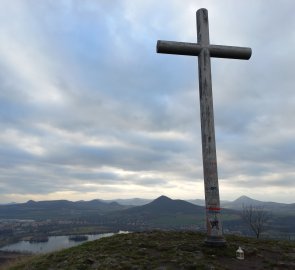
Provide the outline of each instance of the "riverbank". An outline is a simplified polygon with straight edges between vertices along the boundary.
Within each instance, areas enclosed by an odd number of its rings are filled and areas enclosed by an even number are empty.
[[[95,240],[113,235],[115,233],[101,233],[103,234],[98,234],[84,235],[83,241],[72,241],[73,235],[71,237],[67,235],[57,236],[49,236],[46,241],[36,242],[38,241],[29,241],[31,237],[24,237],[26,238],[13,243],[6,242],[7,244],[0,249],[0,270],[7,268],[7,264],[20,260],[26,257],[35,255],[36,254],[45,254],[51,252],[68,248],[79,245],[86,242]],[[126,233],[120,231],[116,233]]]
[[[14,233],[11,235],[2,235],[0,238],[0,249],[4,247],[5,246],[16,243],[23,240],[28,241],[36,236],[41,234],[48,237],[53,236],[65,236],[80,235],[84,235],[89,234],[94,235],[114,232],[115,231],[110,229],[98,226],[82,226],[82,227],[63,229],[65,228],[61,229],[49,231],[42,231],[26,232],[20,233],[18,234]]]
[[[79,241],[73,241],[72,238],[76,239],[76,236],[69,236],[65,235],[59,236],[50,236],[45,239],[48,241],[30,241],[26,240],[26,241],[22,240],[16,243],[5,246],[1,248],[1,251],[12,251],[19,252],[23,253],[23,252],[35,254],[43,254],[60,250],[72,247],[80,244],[84,242],[96,240],[104,237],[108,237],[113,235],[115,233],[108,233],[104,234],[95,234],[79,236],[79,239],[83,237],[83,240]]]
[[[0,246],[0,270],[8,268],[7,263],[9,264],[13,262],[21,260],[27,257],[32,256],[36,253],[43,253],[43,254],[57,250],[61,247],[60,249],[64,249],[78,245],[88,241],[93,241],[100,238],[110,236],[114,234],[124,234],[129,233],[128,231],[106,232],[88,234],[84,234],[86,240],[80,242],[75,241],[71,241],[71,237],[75,238],[75,234],[71,234],[57,235],[53,235],[48,237],[48,241],[42,242],[30,241],[31,236],[25,235],[27,236],[22,235],[21,237],[12,237],[1,242],[3,246]],[[24,245],[20,248],[16,245],[22,241]],[[8,246],[12,246],[11,250],[4,250],[2,249]],[[52,249],[45,248],[47,244],[50,244]],[[60,246],[68,241],[69,245],[67,246]],[[26,249],[26,245],[31,245],[33,248]],[[51,239],[55,239],[56,243],[53,245]],[[58,248],[52,248],[52,246],[55,246]],[[25,252],[22,248],[25,248]],[[76,234],[80,237],[81,235]],[[59,241],[56,240],[59,239]]]

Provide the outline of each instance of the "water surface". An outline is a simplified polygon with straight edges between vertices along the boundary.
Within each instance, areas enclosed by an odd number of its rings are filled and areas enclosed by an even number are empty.
[[[1,248],[0,250],[7,251],[29,252],[30,253],[45,253],[59,250],[79,245],[88,241],[91,241],[105,237],[111,236],[115,233],[106,233],[102,234],[98,234],[86,235],[89,239],[84,241],[79,242],[71,241],[69,240],[69,236],[52,236],[48,237],[48,242],[43,242],[31,243],[28,241],[21,241],[17,243],[8,245]]]

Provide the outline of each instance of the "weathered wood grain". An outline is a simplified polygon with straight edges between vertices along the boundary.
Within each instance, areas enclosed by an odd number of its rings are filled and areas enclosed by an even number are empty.
[[[159,40],[157,43],[157,53],[173,54],[177,55],[198,56],[204,47],[197,43],[180,42],[170,41]],[[205,47],[209,50],[211,57],[220,58],[238,59],[242,60],[246,60],[250,59],[252,52],[251,48],[243,47],[230,46],[214,45],[209,45]]]

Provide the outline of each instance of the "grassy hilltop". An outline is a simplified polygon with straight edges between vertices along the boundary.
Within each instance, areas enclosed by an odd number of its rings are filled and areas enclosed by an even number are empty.
[[[6,269],[13,270],[28,269],[32,270],[59,269],[65,270],[70,269],[79,269],[83,270],[90,269],[162,269],[241,269],[295,269],[295,243],[290,241],[257,240],[252,238],[229,236],[226,237],[228,243],[227,247],[221,248],[211,248],[204,245],[203,242],[205,235],[197,232],[176,232],[155,231],[151,232],[145,232],[115,235],[113,236],[86,243],[76,247],[44,255],[34,256]],[[240,261],[235,258],[235,252],[239,245],[245,250],[245,261]]]

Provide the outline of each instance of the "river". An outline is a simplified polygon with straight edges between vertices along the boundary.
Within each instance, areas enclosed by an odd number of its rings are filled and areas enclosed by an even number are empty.
[[[108,237],[114,235],[114,233],[106,233],[102,234],[96,234],[84,235],[88,237],[88,240],[83,241],[79,242],[69,240],[69,236],[52,236],[48,237],[48,241],[46,242],[36,242],[32,243],[28,241],[19,241],[19,242],[2,247],[0,250],[5,251],[16,251],[20,252],[37,253],[46,253],[63,249],[75,246],[84,243],[88,241],[91,241],[105,237]]]

